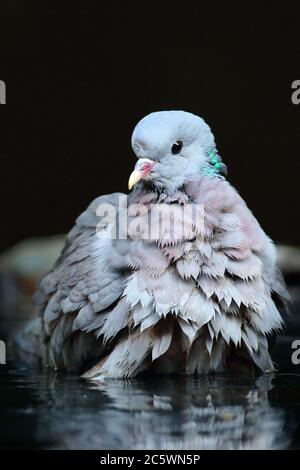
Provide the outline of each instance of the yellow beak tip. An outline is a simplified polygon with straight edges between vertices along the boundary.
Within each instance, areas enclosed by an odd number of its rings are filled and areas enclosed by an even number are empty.
[[[131,190],[134,185],[139,181],[142,179],[142,173],[140,171],[134,170],[131,174],[128,181],[128,189]]]

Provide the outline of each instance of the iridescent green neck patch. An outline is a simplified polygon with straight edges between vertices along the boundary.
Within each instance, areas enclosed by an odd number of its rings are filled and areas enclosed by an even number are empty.
[[[217,176],[222,177],[222,175],[226,175],[227,174],[227,170],[225,165],[222,161],[220,156],[218,154],[216,148],[212,148],[207,151],[207,163],[202,167],[201,172],[206,176]]]

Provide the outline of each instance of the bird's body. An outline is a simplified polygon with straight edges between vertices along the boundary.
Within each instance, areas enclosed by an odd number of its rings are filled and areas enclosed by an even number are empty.
[[[225,167],[216,151],[213,136],[208,126],[199,117],[180,111],[152,113],[139,123],[133,133],[132,146],[139,159],[130,181],[135,187],[128,196],[117,193],[97,198],[78,219],[68,236],[64,250],[53,269],[41,282],[36,298],[41,307],[40,327],[42,332],[39,351],[44,363],[55,368],[84,373],[87,378],[112,377],[132,377],[146,370],[161,373],[197,373],[220,372],[238,363],[251,364],[264,371],[272,371],[273,365],[268,350],[267,337],[282,327],[282,320],[277,308],[278,303],[287,301],[288,297],[281,275],[276,266],[276,255],[273,243],[266,235],[240,196],[222,175]],[[110,212],[109,217],[102,217],[105,211]]]

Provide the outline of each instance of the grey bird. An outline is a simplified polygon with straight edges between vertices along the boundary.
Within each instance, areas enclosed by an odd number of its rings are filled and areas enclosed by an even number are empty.
[[[278,309],[290,300],[281,274],[276,265],[276,250],[272,241],[264,232],[242,198],[226,179],[226,167],[217,151],[213,135],[208,125],[199,116],[183,111],[162,111],[149,114],[137,124],[132,135],[132,147],[138,160],[129,180],[130,195],[116,193],[99,197],[78,218],[66,241],[65,247],[50,273],[41,282],[34,299],[40,306],[40,316],[34,324],[35,347],[44,364],[53,368],[80,373],[87,379],[134,377],[141,373],[169,374],[174,373],[197,374],[215,373],[230,369],[255,369],[268,372],[274,369],[268,349],[268,338],[281,329],[283,322]]]

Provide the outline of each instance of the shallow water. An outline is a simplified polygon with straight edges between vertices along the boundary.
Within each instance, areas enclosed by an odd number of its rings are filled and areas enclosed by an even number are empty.
[[[47,371],[33,371],[19,364],[0,366],[0,448],[101,449],[276,449],[300,448],[300,374],[288,373],[271,376],[249,377],[227,376],[196,378],[173,377],[165,378],[156,377],[129,381],[110,380],[99,383],[88,383],[74,376]]]
[[[109,380],[101,382],[88,382],[73,375],[29,367],[15,361],[0,367],[0,448],[61,449],[187,449],[195,450],[212,449],[300,449],[300,365],[293,365],[291,359],[293,339],[300,338],[299,324],[295,322],[277,340],[271,354],[280,371],[272,376],[232,375],[214,376],[195,378],[179,376],[169,377],[145,377],[133,380]],[[6,337],[4,328],[0,337]],[[9,353],[7,357],[11,360],[13,356]]]

